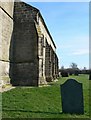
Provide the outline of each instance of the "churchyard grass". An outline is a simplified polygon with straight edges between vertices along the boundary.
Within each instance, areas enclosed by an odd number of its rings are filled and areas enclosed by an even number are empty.
[[[2,93],[2,117],[5,118],[89,118],[89,82],[91,83],[90,79],[89,81],[88,79],[88,75],[84,75],[74,76],[75,75],[67,77],[59,78],[57,82],[52,82],[48,85],[50,86],[40,87],[18,87],[9,91]],[[60,84],[63,84],[68,78],[73,78],[77,80],[79,82],[83,84],[83,88],[84,102],[84,115],[80,115],[72,114],[74,115],[68,114],[66,114],[62,113],[60,89]]]

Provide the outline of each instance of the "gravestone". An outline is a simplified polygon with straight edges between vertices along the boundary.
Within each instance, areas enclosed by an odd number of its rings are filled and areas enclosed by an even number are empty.
[[[89,80],[91,80],[91,72],[89,75]]]
[[[68,72],[64,71],[62,71],[61,74],[62,77],[68,77]]]
[[[62,105],[62,109],[63,113],[78,114],[84,114],[84,109],[83,100],[83,96],[82,83],[78,83],[76,80],[72,79],[68,79],[64,84],[60,85],[61,91]]]

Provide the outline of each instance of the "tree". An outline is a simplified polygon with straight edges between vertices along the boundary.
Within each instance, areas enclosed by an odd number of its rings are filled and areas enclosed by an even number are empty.
[[[72,73],[75,75],[79,75],[80,72],[78,68],[76,63],[71,63],[71,66],[70,64],[72,71]]]
[[[84,67],[83,70],[86,70],[88,68]]]
[[[71,63],[71,65],[70,65],[72,69],[78,69],[77,64],[75,63]]]
[[[61,70],[64,70],[64,66],[61,66]]]

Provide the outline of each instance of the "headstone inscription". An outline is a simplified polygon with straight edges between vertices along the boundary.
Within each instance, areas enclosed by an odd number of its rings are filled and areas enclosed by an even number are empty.
[[[82,83],[78,83],[76,80],[72,79],[68,79],[64,84],[60,85],[61,91],[62,106],[62,111],[63,113],[78,114],[84,114],[84,109],[83,96]]]

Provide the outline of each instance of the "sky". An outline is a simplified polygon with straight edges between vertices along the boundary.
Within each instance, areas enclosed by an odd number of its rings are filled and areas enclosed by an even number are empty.
[[[89,2],[29,2],[27,3],[39,9],[44,19],[50,33],[57,47],[56,53],[57,53],[59,60],[59,67],[60,69],[62,65],[63,66],[66,68],[68,68],[72,62],[76,63],[80,69],[83,69],[85,66],[88,70],[89,66]]]

